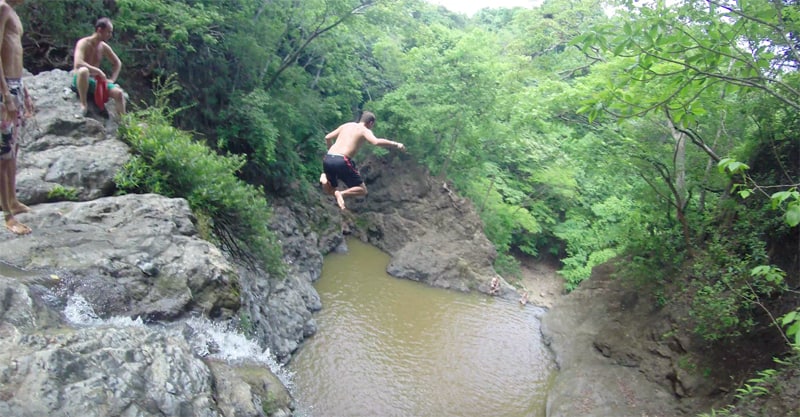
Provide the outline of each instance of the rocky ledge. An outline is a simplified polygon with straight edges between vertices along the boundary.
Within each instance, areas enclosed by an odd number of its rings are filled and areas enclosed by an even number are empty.
[[[368,198],[353,203],[352,213],[344,216],[330,200],[315,191],[302,194],[302,200],[274,198],[270,227],[279,237],[288,273],[280,278],[241,264],[200,237],[187,201],[156,195],[115,195],[114,175],[130,157],[128,147],[117,138],[116,116],[79,117],[77,99],[68,87],[70,74],[56,70],[24,78],[36,105],[36,116],[28,120],[22,135],[17,180],[19,199],[33,210],[17,217],[34,231],[24,237],[0,230],[0,336],[0,416],[124,415],[283,416],[292,414],[292,400],[279,364],[287,362],[303,340],[317,331],[313,313],[322,307],[312,284],[320,275],[323,254],[344,248],[343,227],[394,256],[389,273],[445,288],[486,291],[492,277],[494,252],[469,204],[452,193],[445,184],[437,184],[420,168],[406,169],[402,179],[385,185],[386,163],[411,165],[408,161],[371,159],[363,166],[371,192]],[[504,282],[503,293],[511,298],[515,290]],[[248,352],[237,357],[230,349]],[[231,339],[242,341],[231,349]]]
[[[17,217],[34,230],[27,236],[16,236],[4,229],[0,234],[0,359],[0,416],[133,415],[282,416],[291,415],[291,398],[283,383],[271,369],[281,372],[267,349],[299,342],[304,332],[271,332],[269,326],[263,326],[261,345],[244,343],[253,353],[233,360],[223,345],[226,339],[241,337],[237,325],[250,300],[241,296],[243,289],[272,281],[262,272],[248,273],[212,244],[200,238],[187,202],[157,195],[114,195],[114,175],[130,157],[128,147],[116,137],[115,117],[79,117],[77,99],[69,89],[70,74],[57,70],[24,78],[37,112],[22,131],[17,181],[19,199],[33,210]],[[285,303],[280,305],[306,327],[311,316],[307,303]],[[269,317],[261,318],[264,323],[287,322]]]
[[[288,273],[280,278],[240,264],[200,237],[187,201],[155,195],[114,196],[113,176],[130,156],[127,146],[117,139],[114,118],[76,117],[77,100],[68,89],[69,73],[57,70],[25,78],[38,110],[25,129],[19,161],[18,196],[33,209],[18,218],[34,229],[27,237],[0,231],[0,375],[0,415],[19,416],[116,415],[291,416],[292,400],[280,367],[316,328],[313,313],[323,307],[312,283],[319,278],[324,253],[345,249],[343,232],[350,233],[392,255],[389,274],[444,288],[488,293],[495,253],[471,204],[402,155],[364,157],[359,166],[371,193],[349,203],[350,212],[341,213],[332,199],[313,190],[290,199],[275,198],[270,226],[280,239]],[[672,416],[689,414],[692,395],[707,392],[701,381],[680,367],[681,357],[692,341],[669,337],[669,323],[642,320],[655,312],[651,304],[597,270],[594,277],[569,296],[561,297],[543,318],[543,330],[561,369],[548,395],[547,416]],[[501,279],[500,297],[517,298],[516,289]],[[235,349],[247,354],[235,356],[225,344],[238,339]],[[57,201],[67,195],[78,201]]]

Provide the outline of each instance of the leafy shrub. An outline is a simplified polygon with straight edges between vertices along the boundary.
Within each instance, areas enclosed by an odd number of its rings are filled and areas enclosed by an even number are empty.
[[[717,340],[747,333],[754,327],[754,310],[763,307],[763,300],[778,295],[786,289],[783,271],[776,267],[770,266],[765,243],[756,229],[752,231],[753,223],[748,219],[742,219],[731,225],[734,232],[712,236],[707,243],[704,251],[695,257],[691,273],[691,288],[695,290],[690,315],[697,321],[695,332],[707,340]]]
[[[47,197],[48,201],[78,201],[78,192],[75,188],[69,187],[64,187],[60,185],[57,185],[48,192]]]
[[[235,176],[244,162],[242,156],[220,156],[203,144],[196,142],[189,133],[170,126],[170,117],[174,112],[166,108],[163,100],[157,100],[155,106],[126,117],[120,128],[121,137],[131,146],[135,155],[114,178],[121,192],[156,193],[171,197],[185,197],[194,212],[205,221],[223,247],[245,260],[260,259],[266,262],[267,270],[276,273],[281,272],[281,251],[267,225],[271,214],[263,191],[243,182]],[[163,97],[176,87],[169,81],[159,94]]]

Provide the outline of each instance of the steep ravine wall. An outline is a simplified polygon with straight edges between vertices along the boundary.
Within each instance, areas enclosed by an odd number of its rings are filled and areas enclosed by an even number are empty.
[[[349,212],[341,213],[331,198],[311,189],[300,197],[271,199],[275,211],[269,227],[278,234],[288,272],[283,279],[237,265],[218,248],[200,238],[186,200],[153,195],[112,196],[114,173],[130,156],[126,146],[116,138],[116,126],[111,119],[75,117],[78,101],[68,89],[69,75],[59,70],[25,78],[37,106],[36,117],[27,124],[19,160],[18,196],[33,209],[18,218],[33,228],[32,235],[20,237],[0,232],[0,260],[16,268],[0,268],[0,371],[0,415],[18,416],[65,415],[111,415],[286,416],[292,413],[291,397],[282,383],[263,363],[220,359],[218,343],[201,335],[190,320],[202,320],[229,328],[242,327],[280,362],[286,362],[307,337],[317,331],[313,313],[323,307],[312,284],[320,275],[323,255],[344,248],[343,230],[382,249],[393,257],[387,270],[392,275],[459,291],[488,291],[495,251],[482,232],[482,225],[472,205],[411,161],[408,155],[393,154],[384,158],[366,157],[358,161],[370,193],[349,203]],[[638,399],[655,399],[662,410],[679,410],[663,387],[642,382],[631,401],[623,383],[618,390],[601,389],[620,381],[635,381],[636,367],[603,358],[590,338],[576,337],[576,329],[602,327],[603,312],[576,317],[567,305],[556,307],[549,325],[551,341],[563,371],[550,395],[550,416],[604,415],[593,412],[593,406],[612,405],[617,416],[639,415]],[[64,312],[77,299],[83,300],[101,324],[72,323]],[[79,202],[48,202],[48,192],[55,187],[73,188]],[[576,386],[592,392],[592,402],[582,408],[564,406],[585,398],[573,398]],[[516,298],[515,289],[503,281],[500,297]],[[110,325],[113,317],[121,317],[135,325]],[[603,306],[600,298],[582,300],[585,306]],[[591,373],[583,372],[581,366],[592,354]],[[575,354],[564,346],[583,346],[587,352]],[[16,267],[28,272],[18,276]]]
[[[344,216],[332,202],[313,189],[301,199],[273,200],[274,214],[270,226],[279,236],[288,272],[282,279],[238,265],[211,243],[201,239],[186,201],[155,195],[113,196],[113,176],[130,156],[127,146],[117,139],[115,118],[79,117],[77,98],[68,88],[70,75],[59,69],[24,78],[37,110],[23,131],[17,178],[19,199],[33,209],[17,217],[34,230],[26,237],[0,231],[0,260],[9,266],[0,268],[0,290],[4,296],[0,312],[0,415],[18,416],[65,415],[291,415],[292,401],[279,376],[252,359],[227,360],[220,343],[207,335],[205,327],[226,329],[243,328],[279,361],[287,361],[305,338],[317,331],[313,313],[322,307],[312,284],[320,275],[323,254],[342,248],[344,226],[394,254],[399,276],[466,291],[490,281],[493,250],[475,223],[448,221],[459,208],[452,196],[440,197],[441,190],[417,178],[405,180],[407,210],[356,209]],[[436,238],[436,227],[446,227],[448,244],[460,241],[473,251],[449,249]],[[437,264],[425,266],[414,261],[414,251],[438,251]],[[56,188],[72,190],[78,201],[50,202],[49,193]],[[383,202],[382,192],[373,192],[366,201]],[[430,201],[441,205],[426,214],[420,213]],[[426,223],[419,216],[434,218],[439,224]],[[361,231],[355,223],[368,225]]]

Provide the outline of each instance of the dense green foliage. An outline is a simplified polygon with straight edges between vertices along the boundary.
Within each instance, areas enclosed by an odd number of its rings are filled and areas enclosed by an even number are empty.
[[[264,193],[254,187],[243,182],[237,177],[237,173],[244,163],[242,156],[223,156],[215,153],[202,144],[195,141],[189,133],[175,128],[172,124],[173,113],[166,109],[164,100],[158,100],[147,109],[127,116],[120,129],[121,138],[131,146],[134,156],[114,178],[120,192],[155,193],[171,197],[185,197],[199,221],[199,227],[205,238],[217,242],[240,259],[256,263],[273,273],[280,273],[282,256],[274,236],[267,228],[270,212]],[[162,98],[175,91],[175,85],[169,83],[155,95]]]
[[[90,15],[108,14],[116,21],[115,47],[125,63],[121,81],[141,101],[152,103],[151,85],[165,74],[176,74],[180,87],[165,107],[186,109],[174,117],[175,126],[195,132],[219,157],[191,144],[188,135],[166,125],[172,118],[129,125],[126,134],[141,153],[120,182],[127,188],[187,196],[194,207],[219,224],[256,227],[257,232],[239,229],[231,233],[268,254],[258,225],[267,208],[253,202],[254,212],[236,212],[237,205],[262,199],[251,187],[226,195],[211,180],[234,175],[271,193],[285,193],[316,180],[326,131],[368,109],[378,113],[377,135],[403,141],[413,157],[473,201],[499,254],[497,269],[515,271],[512,253],[558,256],[568,290],[576,287],[597,265],[614,258],[627,260],[621,274],[654,284],[661,304],[688,300],[692,329],[709,342],[749,332],[765,310],[790,345],[799,332],[796,297],[800,266],[800,86],[799,9],[795,1],[610,1],[602,8],[594,1],[547,0],[534,9],[486,9],[468,18],[417,0],[318,0],[308,1],[202,0],[26,1],[26,60],[41,68],[67,65],[52,57],[66,57],[78,36],[91,32]],[[202,159],[204,165],[187,180],[180,171]]]
[[[682,236],[681,252],[689,256],[691,272],[684,284],[693,298],[693,314],[699,335],[711,340],[747,332],[753,324],[752,316],[766,299],[787,290],[785,279],[757,273],[764,268],[780,271],[774,264],[792,270],[790,285],[797,285],[797,255],[769,256],[784,245],[796,254],[798,249],[798,175],[800,171],[800,144],[795,129],[800,81],[795,73],[800,60],[792,35],[797,27],[795,5],[763,2],[684,2],[669,6],[659,2],[644,7],[622,2],[618,12],[624,23],[620,32],[613,24],[597,24],[574,41],[587,53],[604,63],[594,67],[598,74],[606,73],[607,79],[581,110],[594,120],[617,121],[622,131],[635,142],[630,148],[633,156],[643,162],[638,171],[656,197],[666,205],[668,217]],[[650,258],[658,265],[673,265],[678,271],[673,252],[652,250]],[[642,121],[662,130],[643,137]]]

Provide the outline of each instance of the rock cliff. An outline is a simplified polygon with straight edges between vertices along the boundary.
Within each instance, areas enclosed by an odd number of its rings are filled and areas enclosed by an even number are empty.
[[[466,202],[404,159],[369,158],[362,168],[371,191],[367,198],[353,202],[352,211],[342,214],[331,199],[313,190],[290,199],[274,199],[270,227],[279,237],[288,273],[280,278],[238,263],[200,236],[187,201],[158,195],[115,195],[113,176],[131,156],[127,146],[117,138],[115,115],[80,117],[76,95],[68,89],[69,73],[56,70],[24,78],[37,110],[22,132],[17,178],[18,198],[33,209],[17,217],[34,231],[25,237],[0,230],[0,335],[0,415],[18,416],[115,415],[282,416],[292,414],[292,401],[280,366],[317,327],[312,313],[323,307],[312,284],[319,277],[324,253],[345,249],[343,228],[393,255],[390,274],[446,288],[487,291],[493,273],[494,248],[481,232],[480,221]],[[251,337],[232,349],[250,352],[232,359],[228,339],[241,337],[241,329]],[[402,174],[388,182],[384,174],[394,171]],[[504,283],[504,293],[511,298],[514,289]]]
[[[187,201],[155,195],[115,195],[113,176],[130,156],[127,146],[117,139],[114,118],[76,117],[78,106],[66,72],[56,70],[25,78],[38,110],[24,130],[18,167],[18,197],[34,210],[18,216],[34,233],[22,237],[0,230],[0,416],[130,415],[257,416],[291,416],[292,400],[281,366],[316,328],[313,313],[323,307],[312,284],[320,275],[324,253],[346,249],[343,232],[352,234],[390,254],[389,274],[453,290],[488,292],[496,254],[472,205],[403,155],[366,156],[358,162],[370,194],[348,202],[349,212],[341,213],[332,198],[313,190],[285,199],[273,199],[270,226],[280,240],[288,273],[280,278],[237,263],[211,243],[200,238]],[[686,415],[688,408],[677,401],[678,395],[691,395],[701,383],[676,366],[688,342],[655,340],[670,329],[636,326],[626,318],[654,313],[645,301],[630,297],[635,293],[596,277],[562,300],[543,319],[543,330],[557,356],[561,371],[548,394],[548,416],[595,416]],[[515,289],[503,280],[500,297],[517,298]]]
[[[241,296],[243,289],[271,280],[261,272],[246,273],[215,246],[199,237],[187,201],[155,195],[114,195],[113,175],[130,157],[127,146],[116,138],[116,124],[103,117],[76,117],[77,99],[68,88],[69,74],[58,70],[24,78],[38,110],[22,131],[18,170],[18,198],[33,209],[17,217],[34,230],[29,236],[16,236],[4,229],[0,234],[0,373],[0,416],[132,415],[259,416],[290,416],[292,401],[282,381],[268,368],[281,369],[263,349],[298,343],[304,334],[280,333],[266,326],[261,335],[262,348],[246,345],[232,350],[223,346],[230,339],[242,336],[231,329],[254,300]],[[306,303],[272,303],[307,324],[311,317]],[[248,348],[254,352],[231,361],[230,354]],[[259,320],[270,323],[269,313]]]

